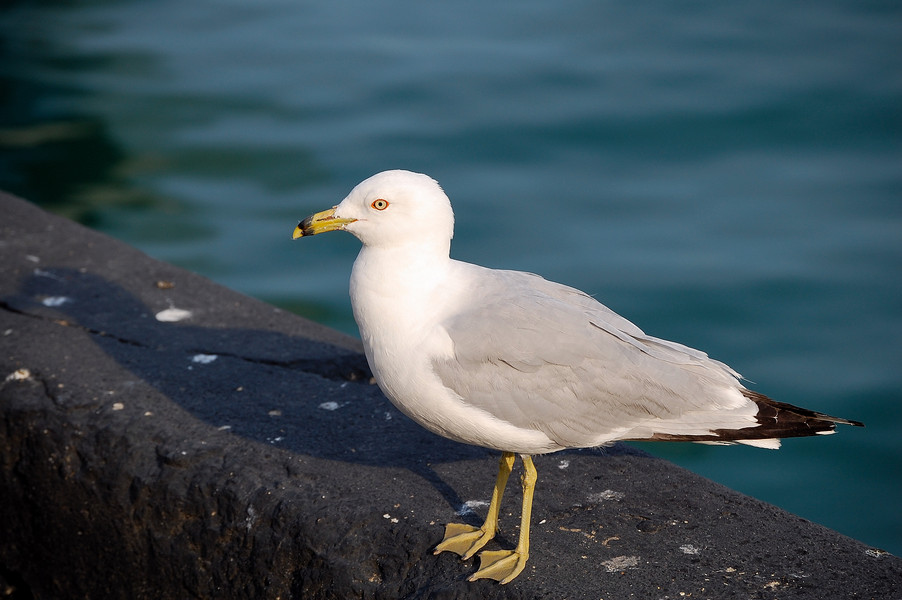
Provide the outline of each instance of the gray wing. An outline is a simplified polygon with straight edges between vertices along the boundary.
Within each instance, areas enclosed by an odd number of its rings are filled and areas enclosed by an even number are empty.
[[[740,387],[735,371],[697,350],[646,335],[639,328],[579,290],[551,282],[534,275],[513,271],[498,271],[479,268],[468,306],[442,323],[453,344],[454,358],[435,360],[433,366],[443,383],[468,403],[518,427],[539,430],[563,446],[596,446],[600,440],[627,437],[618,434],[661,421],[678,421],[691,414],[694,427],[708,413],[735,407]]]

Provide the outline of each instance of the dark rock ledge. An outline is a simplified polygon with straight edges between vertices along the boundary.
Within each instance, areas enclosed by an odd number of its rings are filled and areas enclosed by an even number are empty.
[[[512,585],[466,581],[475,564],[430,551],[466,500],[488,500],[498,457],[492,453],[442,440],[418,428],[392,407],[372,383],[355,340],[231,291],[10,196],[0,195],[0,595],[14,598],[592,598],[902,598],[902,560],[623,446],[539,457],[530,565]],[[516,538],[519,492],[512,484],[504,508],[500,543],[510,548]],[[466,519],[477,523],[486,509],[478,506]]]

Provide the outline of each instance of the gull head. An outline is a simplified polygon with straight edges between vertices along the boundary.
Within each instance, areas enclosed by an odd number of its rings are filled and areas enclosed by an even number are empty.
[[[366,247],[431,246],[439,245],[447,248],[453,235],[453,213],[449,199],[436,181],[426,175],[402,170],[391,170],[376,174],[358,184],[342,202],[333,208],[311,215],[299,223],[292,236],[296,238],[331,231],[342,230],[354,234]]]

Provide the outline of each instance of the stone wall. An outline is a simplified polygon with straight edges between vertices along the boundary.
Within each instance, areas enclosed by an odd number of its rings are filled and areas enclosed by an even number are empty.
[[[494,479],[496,454],[444,440],[418,428],[391,406],[372,382],[357,341],[153,259],[128,246],[6,195],[0,195],[0,550],[0,595],[15,598],[570,598],[902,598],[902,560],[626,447],[538,456],[539,481],[534,508],[530,563],[511,585],[465,581],[475,562],[431,553],[449,520],[481,521]],[[502,535],[493,545],[514,546],[519,512],[518,485],[510,485],[502,513]]]

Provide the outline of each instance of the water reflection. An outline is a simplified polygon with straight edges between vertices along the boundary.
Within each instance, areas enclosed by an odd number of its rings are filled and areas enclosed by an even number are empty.
[[[0,46],[0,131],[0,187],[77,221],[90,225],[98,223],[100,209],[105,206],[147,204],[149,198],[129,188],[119,173],[126,157],[125,153],[113,139],[101,116],[89,114],[82,109],[72,108],[72,97],[80,93],[77,87],[51,83],[41,76],[49,69],[76,71],[83,66],[78,58],[67,59],[63,50],[50,40],[34,38],[35,30],[10,14],[11,10],[0,18],[0,34],[4,41]]]

